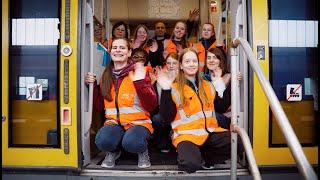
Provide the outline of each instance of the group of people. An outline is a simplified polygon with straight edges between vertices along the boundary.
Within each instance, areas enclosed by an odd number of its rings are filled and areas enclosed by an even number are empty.
[[[163,152],[168,152],[170,145],[176,148],[178,155],[178,169],[191,173],[203,168],[212,168],[213,164],[221,163],[230,158],[231,138],[229,129],[230,119],[227,114],[230,109],[231,101],[230,74],[227,66],[226,53],[222,44],[217,41],[215,37],[214,26],[210,23],[204,23],[202,30],[202,37],[198,43],[192,44],[187,41],[187,23],[178,20],[170,37],[166,32],[165,24],[161,21],[155,24],[155,36],[152,40],[148,38],[148,28],[139,24],[134,32],[132,41],[128,41],[128,29],[124,22],[115,23],[112,30],[112,38],[109,42],[109,50],[112,61],[105,69],[98,84],[94,73],[88,72],[85,79],[86,84],[94,83],[94,103],[96,111],[105,113],[105,121],[103,126],[96,134],[95,142],[98,148],[106,153],[105,158],[100,166],[110,168],[115,167],[115,162],[120,156],[122,149],[128,152],[138,154],[138,167],[146,168],[151,166],[148,150],[148,142],[152,136],[158,140],[158,147]],[[243,152],[243,146],[239,143],[238,151]],[[194,11],[190,14],[198,13]]]

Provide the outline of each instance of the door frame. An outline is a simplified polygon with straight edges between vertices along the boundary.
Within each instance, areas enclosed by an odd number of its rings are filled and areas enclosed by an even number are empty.
[[[78,11],[79,1],[70,1],[70,43],[65,43],[65,10],[66,0],[61,0],[60,35],[60,46],[69,45],[73,51],[69,57],[65,57],[60,54],[59,57],[59,66],[60,70],[59,85],[58,85],[61,90],[60,96],[58,101],[60,104],[60,108],[58,116],[60,116],[63,108],[71,108],[71,125],[63,125],[60,122],[60,148],[45,148],[33,147],[27,148],[13,147],[9,147],[9,112],[8,106],[9,104],[9,88],[8,84],[9,72],[9,5],[9,0],[2,0],[2,58],[2,75],[3,79],[2,84],[3,88],[2,95],[2,116],[7,118],[2,121],[2,164],[3,169],[30,168],[44,168],[49,167],[63,169],[78,169],[80,166],[79,139],[78,134],[79,124],[77,120],[79,116],[77,111],[78,105],[78,94],[77,87],[78,83],[76,79],[77,78],[78,66],[77,59],[78,55],[77,48],[78,34],[77,30],[78,20]],[[69,58],[69,69],[67,82],[69,82],[68,91],[68,95],[69,101],[65,103],[63,98],[64,90],[64,60]],[[69,132],[69,151],[67,154],[65,150],[64,131],[67,128]]]

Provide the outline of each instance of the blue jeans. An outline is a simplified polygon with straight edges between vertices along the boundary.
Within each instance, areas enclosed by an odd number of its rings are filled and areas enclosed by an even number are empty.
[[[98,132],[95,139],[95,142],[98,148],[103,151],[113,152],[119,149],[121,144],[124,149],[125,150],[131,153],[141,153],[147,150],[148,144],[148,140],[150,136],[150,133],[148,129],[142,126],[134,126],[125,131],[123,127],[119,125],[109,125],[101,128]]]

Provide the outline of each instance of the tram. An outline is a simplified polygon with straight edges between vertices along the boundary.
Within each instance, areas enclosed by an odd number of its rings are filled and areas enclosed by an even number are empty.
[[[175,22],[179,20],[187,20],[190,10],[199,9],[199,25],[190,37],[189,41],[196,42],[200,36],[199,29],[204,22],[214,23],[217,38],[225,42],[227,48],[232,48],[232,41],[235,36],[242,37],[249,42],[257,61],[265,76],[269,81],[301,145],[305,156],[316,172],[318,168],[319,112],[318,105],[319,70],[318,51],[318,0],[299,1],[295,0],[162,0],[52,0],[48,1],[38,0],[2,0],[2,174],[3,179],[102,179],[112,178],[123,179],[131,178],[140,179],[213,178],[230,179],[230,164],[219,164],[212,170],[203,170],[190,174],[178,171],[175,151],[165,154],[150,150],[152,167],[143,170],[136,168],[136,157],[129,153],[122,156],[114,169],[106,169],[99,166],[105,156],[95,147],[94,138],[97,131],[102,125],[104,119],[92,110],[92,86],[87,86],[84,82],[84,75],[90,71],[100,76],[104,68],[102,64],[104,53],[97,48],[102,44],[102,39],[109,39],[113,23],[120,20],[128,23],[131,31],[139,24],[144,23],[153,34],[154,23],[161,20],[166,23],[167,32],[171,32]],[[240,91],[238,124],[248,133],[255,158],[263,179],[282,178],[297,179],[301,178],[294,158],[270,108],[269,103],[256,76],[246,61],[246,56],[240,53],[239,71],[243,73],[243,80],[239,86]],[[237,174],[240,179],[251,179],[247,160],[238,165]]]

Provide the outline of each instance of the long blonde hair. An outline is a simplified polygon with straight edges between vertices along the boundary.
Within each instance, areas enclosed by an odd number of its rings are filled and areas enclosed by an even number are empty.
[[[176,81],[177,85],[177,87],[183,106],[185,103],[185,99],[184,86],[186,85],[187,81],[187,80],[183,71],[182,68],[180,68],[178,74]],[[196,80],[199,84],[198,90],[201,101],[205,103],[209,103],[208,97],[204,89],[203,82],[200,73],[199,69],[197,74],[195,78]],[[195,50],[190,48],[185,48],[179,58],[180,67],[182,66],[182,63],[184,55],[188,52],[194,52],[197,57],[198,62],[199,64],[199,59]]]

